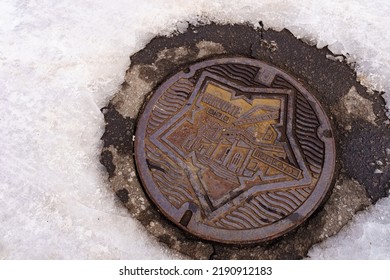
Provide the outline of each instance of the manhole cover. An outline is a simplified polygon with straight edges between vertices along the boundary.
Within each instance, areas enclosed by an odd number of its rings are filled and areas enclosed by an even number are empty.
[[[273,239],[294,228],[310,216],[321,203],[330,187],[335,163],[335,145],[328,119],[317,101],[296,79],[279,69],[257,60],[245,58],[222,58],[197,63],[171,77],[160,86],[148,102],[138,121],[135,144],[136,163],[145,190],[164,215],[181,228],[203,239],[226,243],[253,243]]]

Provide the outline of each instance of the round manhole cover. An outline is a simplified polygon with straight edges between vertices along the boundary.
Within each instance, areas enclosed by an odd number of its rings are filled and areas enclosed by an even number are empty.
[[[277,237],[292,229],[306,220],[322,202],[330,186],[335,164],[335,145],[328,119],[317,101],[295,78],[279,69],[257,60],[245,58],[222,58],[197,63],[171,77],[160,86],[148,102],[138,122],[136,133],[135,148],[136,164],[145,190],[164,215],[178,226],[203,239],[226,243],[252,243],[269,240]]]

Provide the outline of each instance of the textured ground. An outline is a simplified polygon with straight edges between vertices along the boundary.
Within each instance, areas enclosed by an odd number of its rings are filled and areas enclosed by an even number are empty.
[[[369,164],[376,161],[386,162],[383,167],[387,169],[387,157],[384,147],[390,140],[390,135],[385,132],[386,128],[376,125],[387,119],[384,113],[384,101],[370,95],[365,88],[358,83],[353,72],[346,64],[334,59],[328,59],[331,54],[327,49],[319,50],[296,39],[287,31],[278,32],[261,30],[255,30],[251,27],[242,25],[217,25],[213,24],[197,28],[191,27],[188,32],[168,38],[164,37],[156,38],[141,51],[131,57],[132,65],[128,70],[122,87],[104,110],[107,124],[103,139],[105,143],[102,155],[102,162],[110,172],[109,179],[113,188],[132,214],[136,218],[159,240],[175,250],[192,258],[255,259],[295,259],[305,257],[311,246],[337,233],[356,213],[387,194],[389,172],[378,173],[374,177],[375,167]],[[330,193],[329,201],[300,228],[277,240],[264,245],[240,248],[201,241],[184,233],[162,217],[145,195],[136,176],[136,170],[133,161],[132,137],[137,115],[144,102],[161,82],[177,71],[196,61],[213,57],[222,57],[231,55],[257,58],[277,66],[298,78],[315,96],[323,106],[331,121],[337,145],[337,166],[334,178],[337,187]],[[377,145],[371,147],[365,144],[377,135]],[[359,151],[361,161],[352,160]]]
[[[320,48],[328,45],[334,56],[344,54],[349,62],[354,62],[360,80],[371,89],[390,91],[390,33],[386,30],[390,24],[388,0],[364,1],[252,1],[199,1],[195,3],[186,1],[139,1],[115,0],[111,1],[95,0],[80,1],[72,0],[23,1],[5,0],[0,3],[0,180],[0,259],[27,259],[170,258],[176,256],[147,233],[139,222],[132,218],[110,189],[106,171],[98,161],[103,144],[100,139],[104,132],[104,117],[100,110],[120,88],[130,63],[129,56],[139,51],[156,35],[186,30],[188,23],[213,20],[219,23],[250,23],[258,27],[261,19],[266,28],[288,29],[296,36]],[[308,252],[314,258],[389,258],[390,202],[384,199],[364,213],[357,215],[341,233]],[[359,155],[345,160],[361,162],[366,172],[365,180],[371,180],[373,188],[381,174],[389,174],[384,158],[369,158]],[[368,112],[355,104],[380,104],[381,95],[373,91],[369,98],[355,87],[364,99],[357,96],[353,90],[342,100],[352,112],[355,108],[372,121],[371,107],[367,106]],[[364,141],[368,147],[380,146],[386,151],[390,145],[380,142],[381,134],[374,134]],[[357,141],[369,132],[357,129],[346,134]],[[390,122],[379,116],[376,126],[388,129]],[[359,184],[370,185],[362,180]]]

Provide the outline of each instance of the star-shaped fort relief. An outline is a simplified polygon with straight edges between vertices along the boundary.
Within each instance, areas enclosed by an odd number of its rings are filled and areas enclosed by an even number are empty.
[[[284,190],[298,186],[308,185],[313,181],[292,132],[293,107],[296,92],[290,89],[251,87],[245,87],[208,72],[204,71],[198,81],[188,101],[191,106],[186,106],[167,123],[162,126],[150,136],[151,141],[159,147],[185,170],[207,218],[212,219],[222,214],[226,210],[228,205],[235,205],[259,192],[266,191]]]

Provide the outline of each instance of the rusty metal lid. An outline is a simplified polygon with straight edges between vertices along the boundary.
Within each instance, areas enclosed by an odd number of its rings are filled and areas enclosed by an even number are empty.
[[[261,242],[281,236],[307,219],[323,201],[330,187],[335,165],[335,145],[328,119],[317,100],[292,76],[277,68],[257,60],[239,57],[208,60],[193,65],[167,80],[157,89],[148,102],[138,121],[135,142],[135,158],[139,174],[146,192],[164,215],[179,227],[203,239],[225,243],[242,244]]]

